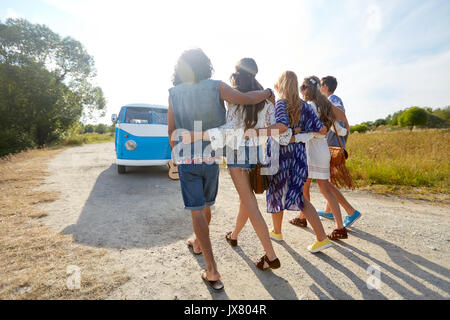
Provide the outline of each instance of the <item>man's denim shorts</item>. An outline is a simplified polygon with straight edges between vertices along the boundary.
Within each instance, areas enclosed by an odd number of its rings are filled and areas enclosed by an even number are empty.
[[[208,206],[214,205],[218,191],[219,175],[219,165],[215,163],[213,164],[182,164],[178,166],[178,170],[183,198],[185,207],[188,210],[200,210]]]
[[[239,156],[238,158],[238,152],[229,148],[226,149],[226,153],[227,165],[228,168],[239,168],[249,170],[255,169],[257,163],[261,163],[261,155],[259,154],[262,149],[258,145],[257,147],[253,146],[252,147],[246,146],[241,146]]]

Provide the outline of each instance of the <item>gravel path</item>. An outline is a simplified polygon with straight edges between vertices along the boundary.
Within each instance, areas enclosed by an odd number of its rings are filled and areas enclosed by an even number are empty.
[[[285,213],[284,242],[273,244],[282,264],[282,269],[265,272],[258,271],[252,263],[264,253],[250,223],[245,227],[240,237],[238,249],[232,249],[224,239],[225,232],[232,230],[239,203],[236,191],[226,170],[221,171],[218,200],[214,208],[210,231],[214,251],[225,289],[222,293],[212,293],[201,280],[200,271],[204,264],[203,258],[194,256],[187,250],[186,241],[193,233],[190,213],[184,210],[178,181],[168,180],[166,167],[133,168],[125,175],[118,175],[114,161],[114,143],[107,143],[71,148],[57,155],[49,165],[49,173],[44,189],[61,191],[60,200],[41,206],[50,213],[42,221],[59,232],[73,234],[77,242],[90,246],[105,248],[117,266],[125,268],[132,279],[117,290],[109,299],[347,299],[450,299],[450,207],[436,206],[428,202],[405,200],[395,197],[380,196],[360,191],[344,192],[350,201],[364,215],[351,230],[348,240],[335,242],[335,246],[319,254],[312,255],[305,249],[314,239],[311,229],[303,230],[290,225],[287,220],[294,216],[295,212]],[[312,203],[318,208],[323,208],[324,200],[316,188],[312,188]],[[271,227],[271,216],[265,212],[265,196],[258,196],[259,205],[267,222]],[[379,283],[367,272],[371,270],[381,270]],[[324,228],[329,232],[335,227],[333,221],[323,220]],[[379,288],[369,289],[367,283]],[[111,266],[98,266],[105,269]]]

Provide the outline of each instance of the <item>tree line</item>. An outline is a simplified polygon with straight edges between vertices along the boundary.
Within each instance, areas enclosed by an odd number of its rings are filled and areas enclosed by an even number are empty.
[[[28,148],[37,147],[42,147],[65,137],[75,126],[79,126],[80,119],[88,119],[97,116],[104,116],[106,109],[106,102],[101,88],[95,85],[94,80],[96,71],[93,57],[89,55],[83,45],[78,41],[70,37],[62,37],[44,25],[33,24],[24,19],[7,19],[5,23],[0,21],[0,156],[21,151]]]
[[[373,121],[364,122],[360,124],[351,127],[351,133],[356,132],[363,133],[384,126],[394,126],[414,128],[414,127],[431,128],[450,128],[450,106],[447,107],[434,109],[427,107],[423,108],[419,107],[412,107],[401,110],[393,114],[388,115],[386,118]]]

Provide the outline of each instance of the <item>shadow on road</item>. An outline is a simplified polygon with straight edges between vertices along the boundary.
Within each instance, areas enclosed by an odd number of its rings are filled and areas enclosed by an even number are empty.
[[[300,300],[297,296],[295,291],[289,283],[289,282],[273,273],[271,270],[262,271],[257,268],[254,263],[244,252],[239,246],[234,251],[247,263],[249,267],[255,274],[264,287],[274,300]]]
[[[340,253],[361,267],[366,269],[370,266],[355,255],[358,254],[368,259],[381,268],[381,277],[382,283],[389,286],[405,299],[449,299],[425,286],[422,282],[426,282],[450,294],[450,284],[448,280],[444,280],[450,278],[450,270],[415,254],[413,254],[385,240],[358,229],[352,229],[352,236],[354,236],[377,245],[384,249],[395,265],[388,264],[373,257],[368,253],[364,252],[359,249],[344,242],[338,242],[343,248],[335,247]],[[383,269],[394,275],[422,294],[415,293],[384,273]],[[431,270],[444,278],[439,277],[423,269]],[[413,278],[410,274],[423,280],[421,281]]]
[[[185,212],[182,201],[179,182],[170,180],[167,175],[167,167],[141,167],[127,168],[127,174],[121,175],[117,173],[116,165],[112,165],[100,174],[84,206],[81,214],[76,224],[65,228],[64,233],[73,234],[77,242],[96,247],[129,249],[134,248],[146,248],[164,245],[187,238],[192,232],[190,215]]]
[[[341,300],[353,300],[354,298],[346,293],[341,288],[334,284],[335,283],[316,267],[304,258],[285,242],[279,244],[286,249],[286,250],[292,257],[317,284],[319,286],[325,290],[330,295],[332,299]],[[322,259],[326,256],[322,253],[315,254]]]

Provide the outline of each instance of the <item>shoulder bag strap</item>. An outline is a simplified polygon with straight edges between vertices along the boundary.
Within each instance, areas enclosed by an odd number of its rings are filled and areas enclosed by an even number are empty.
[[[338,142],[340,146],[340,148],[344,149],[342,144],[337,130],[336,129],[334,122],[333,123],[333,127],[335,131],[336,136],[338,140]]]

